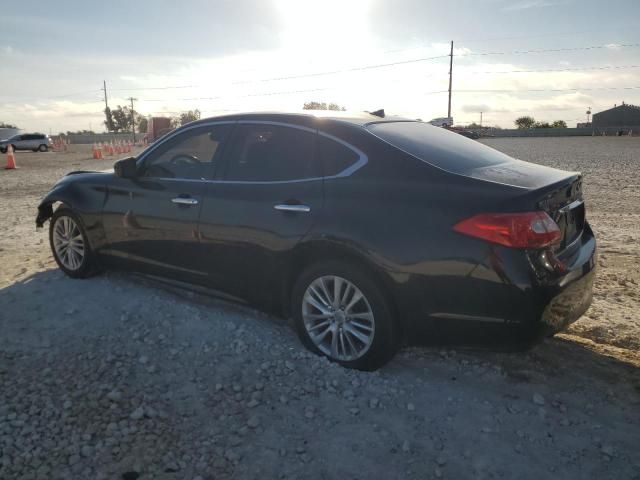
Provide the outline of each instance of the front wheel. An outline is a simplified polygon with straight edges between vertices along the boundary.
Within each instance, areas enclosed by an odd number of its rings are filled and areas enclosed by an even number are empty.
[[[87,236],[77,215],[67,208],[59,208],[54,214],[51,219],[49,233],[50,244],[54,258],[59,267],[64,273],[73,278],[86,278],[93,274],[96,270],[96,263],[94,254],[90,247]]]
[[[345,367],[363,370],[375,370],[389,361],[398,349],[398,332],[386,297],[375,281],[360,268],[343,262],[330,261],[325,263],[317,264],[305,270],[298,279],[292,292],[292,312],[297,332],[304,345],[313,352],[323,355]]]

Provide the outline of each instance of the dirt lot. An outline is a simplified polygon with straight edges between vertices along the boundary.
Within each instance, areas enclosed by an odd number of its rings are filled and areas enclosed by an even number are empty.
[[[584,172],[588,214],[601,246],[593,307],[566,333],[522,354],[416,348],[405,351],[378,373],[347,371],[305,352],[284,320],[197,295],[169,291],[130,275],[110,273],[85,281],[70,280],[55,269],[49,250],[46,230],[36,232],[33,224],[38,200],[58,177],[69,170],[109,168],[111,160],[89,160],[89,149],[65,154],[17,153],[18,171],[0,171],[0,479],[129,479],[312,478],[386,479],[395,478],[640,479],[640,246],[640,138],[491,139],[485,142],[521,159]]]

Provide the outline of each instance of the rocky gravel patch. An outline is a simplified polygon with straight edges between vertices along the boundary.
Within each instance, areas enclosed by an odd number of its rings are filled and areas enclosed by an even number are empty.
[[[518,478],[522,479],[563,478],[640,479],[640,365],[637,354],[637,270],[631,266],[638,253],[633,218],[640,206],[624,201],[625,217],[613,217],[604,199],[636,178],[630,166],[638,159],[637,146],[624,146],[622,167],[588,184],[587,193],[593,200],[593,221],[605,250],[593,309],[569,333],[522,354],[431,348],[408,348],[378,373],[348,371],[304,350],[286,321],[201,295],[168,291],[161,285],[129,275],[110,273],[84,281],[72,281],[53,268],[44,233],[32,233],[36,193],[16,197],[16,190],[34,174],[34,192],[58,175],[65,163],[29,170],[29,163],[55,158],[19,155],[23,170],[0,188],[0,226],[2,230],[0,286],[0,479],[259,479]],[[528,149],[521,146],[519,158],[532,151],[566,168],[588,157],[568,158],[543,148]],[[592,177],[600,171],[589,166]],[[74,162],[93,162],[75,157]]]

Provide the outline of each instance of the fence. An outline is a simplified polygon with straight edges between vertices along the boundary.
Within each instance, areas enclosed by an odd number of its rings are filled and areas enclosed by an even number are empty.
[[[104,133],[100,134],[79,134],[65,135],[64,138],[70,140],[71,144],[90,144],[102,142],[102,143],[115,142],[119,140],[133,140],[133,137],[131,133]],[[136,140],[139,141],[146,135],[144,134],[136,134]]]
[[[627,135],[640,135],[640,126],[632,127],[624,126],[618,127],[595,127],[573,128],[543,128],[521,129],[490,129],[477,132],[482,136],[509,137],[544,137],[567,136],[599,136],[604,135],[608,136]]]

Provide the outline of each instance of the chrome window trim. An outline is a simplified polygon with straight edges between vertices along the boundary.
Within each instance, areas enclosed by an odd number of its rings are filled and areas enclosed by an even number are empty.
[[[400,122],[387,121],[389,122],[373,122],[367,125],[365,129],[368,133],[381,141],[415,159],[445,173],[462,177],[470,177],[462,173],[458,173],[447,170],[444,168],[434,164],[415,155],[381,137],[369,129],[368,126],[384,123],[421,123],[429,126],[426,122],[409,120],[404,120]],[[495,184],[507,186],[527,191],[528,187],[508,184],[493,180],[483,179],[483,181]],[[441,127],[432,126],[435,128],[443,128]]]
[[[243,120],[235,121],[215,121],[203,123],[189,127],[182,128],[173,132],[166,138],[142,154],[138,159],[136,163],[137,166],[141,165],[152,152],[161,145],[183,132],[197,128],[211,126],[227,124],[259,124],[280,126],[298,129],[322,136],[343,145],[351,150],[359,156],[358,160],[342,171],[334,175],[288,180],[262,181],[257,181],[202,179],[190,179],[159,177],[143,177],[151,180],[155,180],[185,182],[204,182],[216,184],[241,184],[254,185],[298,183],[323,180],[328,180],[348,177],[364,166],[368,163],[368,156],[361,150],[349,143],[333,135],[309,127],[282,122],[273,121]]]
[[[322,178],[332,179],[337,178],[348,177],[356,171],[365,166],[368,162],[368,156],[358,148],[339,138],[327,133],[318,130],[318,135],[322,136],[338,143],[348,148],[358,155],[359,159],[349,167],[335,175],[329,176],[325,176]]]

